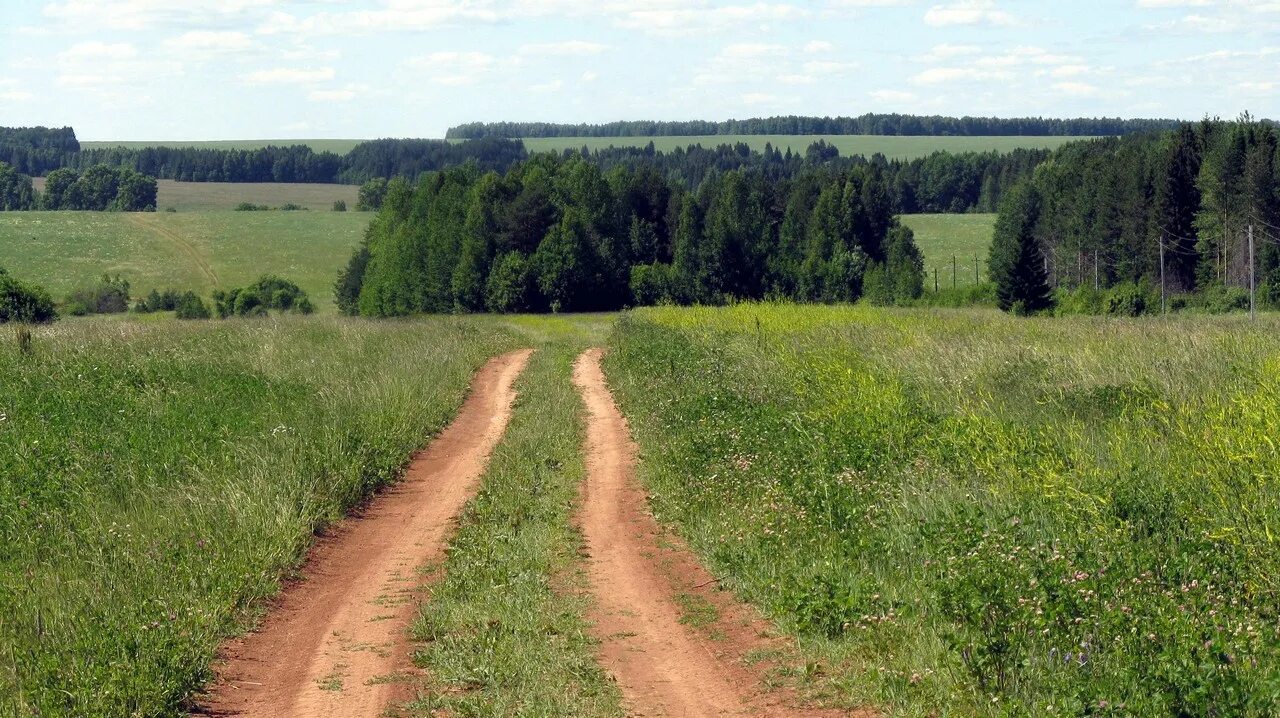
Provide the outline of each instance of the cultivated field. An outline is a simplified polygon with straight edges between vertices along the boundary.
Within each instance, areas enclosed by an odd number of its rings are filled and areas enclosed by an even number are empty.
[[[98,149],[118,147],[130,149],[141,149],[149,147],[194,148],[202,149],[237,150],[252,150],[272,146],[284,147],[298,145],[306,145],[316,152],[333,152],[337,154],[346,154],[357,145],[366,140],[332,139],[279,139],[275,140],[238,140],[202,141],[80,141],[81,146],[85,149]]]
[[[925,259],[926,289],[932,290],[935,268],[939,284],[943,289],[952,286],[952,256],[956,258],[956,286],[969,286],[974,284],[974,261],[977,257],[980,280],[987,281],[986,266],[996,218],[996,214],[918,214],[899,216],[900,221],[914,232],[916,242]]]
[[[794,153],[804,153],[811,144],[821,139],[837,147],[842,156],[883,154],[890,159],[912,160],[939,151],[959,152],[982,151],[1009,151],[1020,148],[1035,148],[1054,149],[1068,142],[1089,139],[1084,137],[1028,136],[954,137],[919,136],[824,135],[713,135],[709,136],[526,138],[522,140],[529,151],[562,151],[566,149],[621,147],[643,147],[652,141],[658,151],[664,152],[697,144],[710,148],[723,144],[746,143],[754,150],[762,151],[767,143],[783,152],[789,147]]]
[[[284,212],[218,211],[131,214],[84,212],[42,212],[0,213],[0,266],[46,287],[57,298],[94,282],[105,273],[118,274],[132,283],[131,294],[141,297],[152,289],[193,290],[206,297],[215,289],[243,286],[264,273],[275,273],[292,280],[308,292],[319,312],[333,312],[332,286],[338,272],[360,240],[372,214],[321,210]]]
[[[330,211],[335,201],[345,201],[349,210],[354,210],[358,194],[358,187],[353,185],[296,183],[235,183],[181,182],[170,180],[158,180],[157,208],[162,211],[173,209],[177,211],[229,210],[244,202],[275,207],[290,203],[316,211]],[[38,191],[44,192],[45,178],[35,178],[33,183]]]
[[[677,525],[718,577],[803,641],[810,692],[848,706],[885,705],[904,715],[1269,715],[1280,700],[1280,551],[1280,495],[1274,481],[1280,461],[1280,322],[1223,317],[1168,320],[1016,319],[989,310],[944,311],[744,305],[728,309],[650,309],[623,318],[614,333],[606,368],[644,456],[640,470],[659,518]]]

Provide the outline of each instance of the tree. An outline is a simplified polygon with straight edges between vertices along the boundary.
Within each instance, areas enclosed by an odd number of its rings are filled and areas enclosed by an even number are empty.
[[[1024,184],[1008,194],[1003,202],[996,224],[989,260],[990,274],[995,282],[998,304],[1002,310],[1021,314],[1032,314],[1053,307],[1053,302],[1043,257],[1034,233],[1040,209],[1039,195],[1032,185]]]
[[[601,285],[598,262],[588,237],[588,228],[583,218],[574,210],[569,210],[558,226],[551,231],[539,246],[533,258],[538,287],[553,311],[579,311],[603,308],[600,301]]]
[[[381,208],[388,190],[388,180],[384,178],[375,178],[365,182],[359,189],[356,211],[377,211]]]
[[[212,318],[210,310],[200,297],[193,292],[188,291],[181,296],[178,301],[176,307],[176,318],[182,320],[200,320]]]
[[[906,303],[919,298],[923,294],[924,272],[923,255],[915,243],[913,231],[907,227],[899,225],[889,231],[885,266],[886,284],[892,302],[898,304]]]
[[[74,170],[64,168],[55,170],[49,173],[46,178],[45,188],[40,203],[41,209],[50,210],[75,209],[67,205],[70,197],[72,187],[77,183],[79,176]]]
[[[487,279],[485,291],[486,307],[490,312],[501,313],[514,313],[532,309],[531,297],[533,293],[530,268],[527,259],[521,253],[513,251],[504,254],[497,258]]]
[[[18,172],[15,168],[0,161],[0,211],[21,211],[34,209],[36,205],[36,196],[31,178]]]
[[[1165,269],[1169,285],[1177,289],[1190,290],[1196,285],[1196,262],[1195,217],[1201,202],[1200,192],[1197,186],[1201,163],[1199,141],[1192,126],[1187,123],[1173,134],[1164,153],[1155,204],[1155,221],[1162,240],[1167,248]]]
[[[367,242],[363,242],[349,260],[347,266],[340,270],[334,289],[334,299],[340,313],[350,316],[354,316],[359,314],[358,302],[363,283],[365,272],[369,262],[370,254]]]

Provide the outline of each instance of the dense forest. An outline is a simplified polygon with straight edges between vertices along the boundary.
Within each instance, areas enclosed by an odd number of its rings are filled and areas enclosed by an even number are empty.
[[[719,121],[623,121],[600,124],[565,124],[538,122],[518,122],[470,123],[451,128],[445,133],[448,139],[473,139],[485,137],[623,137],[721,135],[900,135],[923,136],[1109,136],[1175,128],[1179,121],[1166,119],[1077,118],[1073,119],[919,116],[895,114],[865,114],[857,117],[825,117],[785,116]]]
[[[1246,304],[1251,267],[1249,234],[1252,227],[1254,271],[1262,302],[1280,306],[1280,153],[1275,125],[1245,117],[1236,122],[1207,121],[1183,125],[1173,131],[1068,144],[1035,169],[1027,189],[1002,207],[1001,220],[1005,225],[1026,227],[1037,243],[1050,285],[1062,288],[1104,288],[1122,284],[1138,284],[1157,297],[1163,276],[1166,295],[1225,292],[1235,303]]]
[[[425,176],[415,187],[401,179],[391,181],[381,211],[336,284],[337,301],[342,312],[372,316],[461,311],[589,311],[657,303],[717,303],[735,299],[775,297],[809,301],[852,301],[864,296],[886,303],[912,300],[922,292],[922,260],[909,230],[896,222],[889,180],[879,166],[861,165],[842,172],[820,167],[778,181],[755,169],[711,173],[694,192],[667,178],[653,166],[615,167],[607,173],[580,157],[537,155],[504,175],[467,166]]]
[[[20,173],[33,176],[42,176],[53,170],[64,166],[65,158],[80,152],[81,148],[73,129],[69,127],[57,128],[34,127],[30,128],[14,128],[0,127],[0,161],[8,164]]]

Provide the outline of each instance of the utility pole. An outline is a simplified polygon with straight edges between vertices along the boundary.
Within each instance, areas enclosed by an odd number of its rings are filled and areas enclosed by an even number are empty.
[[[1161,302],[1162,314],[1167,313],[1165,275],[1164,246],[1164,238],[1162,234],[1160,241],[1160,268],[1161,290]]]
[[[953,255],[953,289],[957,289],[957,262],[956,257],[957,256]]]
[[[1256,274],[1255,251],[1253,225],[1251,223],[1248,228],[1248,241],[1250,281],[1250,319],[1256,321]]]
[[[935,266],[933,269],[933,275],[935,287],[935,293],[936,295],[939,291],[938,270]]]
[[[975,264],[974,268],[975,270],[975,287],[980,283],[980,261],[979,257],[976,253],[974,256]]]
[[[1094,280],[1095,288],[1096,293],[1099,289],[1099,268],[1098,251],[1096,248],[1094,253],[1095,265]]]

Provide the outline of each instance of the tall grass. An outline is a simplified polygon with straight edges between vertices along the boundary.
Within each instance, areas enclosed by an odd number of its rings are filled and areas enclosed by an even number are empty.
[[[1177,320],[1013,319],[991,312],[745,305],[727,309],[639,311],[619,322],[606,367],[644,453],[642,470],[661,518],[675,523],[720,576],[802,640],[805,651],[820,667],[807,689],[848,704],[871,703],[905,715],[1271,715],[1280,700],[1280,452],[1280,322],[1186,317]]]
[[[180,714],[187,696],[209,677],[208,664],[220,640],[241,627],[308,546],[315,531],[395,476],[409,455],[453,416],[474,370],[489,356],[519,344],[513,333],[492,322],[443,318],[411,322],[375,323],[308,318],[199,324],[75,321],[35,331],[33,356],[22,355],[13,341],[0,342],[0,633],[0,715],[155,716]]]

